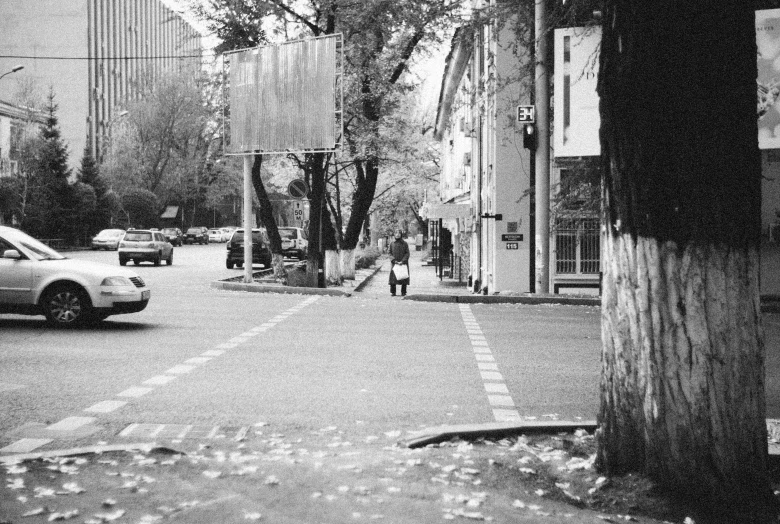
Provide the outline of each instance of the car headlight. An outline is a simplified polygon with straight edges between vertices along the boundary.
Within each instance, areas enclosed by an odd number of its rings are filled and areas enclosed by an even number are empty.
[[[127,278],[122,276],[113,276],[105,278],[102,282],[100,286],[128,286],[132,287],[133,285],[131,281]]]

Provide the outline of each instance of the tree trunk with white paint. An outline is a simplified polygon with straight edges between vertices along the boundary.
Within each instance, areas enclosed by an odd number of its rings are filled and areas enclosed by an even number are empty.
[[[355,257],[355,249],[343,249],[341,252],[341,274],[343,279],[348,280],[356,280]]]
[[[610,475],[641,471],[679,495],[687,496],[706,522],[769,522],[775,512],[768,479],[764,384],[764,350],[758,289],[760,228],[760,161],[756,131],[756,56],[754,14],[749,2],[721,0],[707,6],[693,2],[630,0],[605,0],[599,78],[604,216],[602,315],[602,372],[597,467]]]
[[[328,286],[340,286],[342,283],[340,256],[338,250],[325,250],[325,278]]]

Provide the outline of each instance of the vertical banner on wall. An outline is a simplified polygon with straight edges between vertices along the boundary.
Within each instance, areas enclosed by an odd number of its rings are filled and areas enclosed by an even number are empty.
[[[780,149],[780,9],[756,10],[756,33],[758,76],[757,80],[758,98],[758,140],[760,149]]]
[[[600,126],[599,99],[596,91],[601,31],[599,27],[574,27],[555,30],[554,121],[554,157],[595,156],[600,154],[599,130]]]

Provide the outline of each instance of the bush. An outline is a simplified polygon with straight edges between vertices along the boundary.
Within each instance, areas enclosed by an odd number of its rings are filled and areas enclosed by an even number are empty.
[[[380,257],[381,253],[378,248],[374,247],[368,247],[364,249],[357,251],[355,255],[355,269],[363,269],[371,267],[376,261]]]

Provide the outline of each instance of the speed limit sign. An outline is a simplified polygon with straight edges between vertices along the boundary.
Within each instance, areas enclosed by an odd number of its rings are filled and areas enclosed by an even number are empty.
[[[300,201],[298,201],[294,203],[294,207],[293,211],[294,219],[299,222],[302,222],[304,217],[304,212],[302,204]]]

